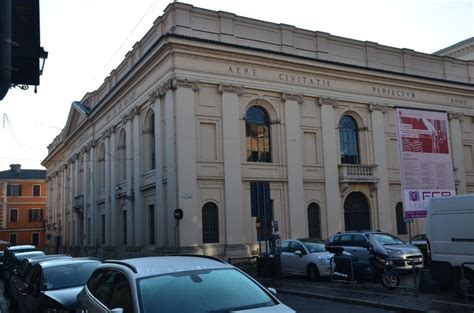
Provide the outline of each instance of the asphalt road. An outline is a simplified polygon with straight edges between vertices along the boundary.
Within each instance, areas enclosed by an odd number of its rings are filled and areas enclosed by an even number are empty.
[[[351,304],[341,303],[323,300],[311,297],[307,297],[289,294],[282,293],[278,293],[277,296],[284,304],[290,307],[294,310],[299,313],[311,313],[315,312],[322,313],[326,312],[331,313],[348,313],[346,312],[355,313],[382,313],[397,312],[387,310],[369,307]]]

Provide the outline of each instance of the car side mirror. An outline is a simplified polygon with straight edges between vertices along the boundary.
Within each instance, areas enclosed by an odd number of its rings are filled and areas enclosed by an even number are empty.
[[[271,293],[276,296],[277,294],[277,293],[276,289],[269,287],[266,289]]]
[[[115,308],[110,311],[112,313],[122,313],[124,312],[123,308]]]
[[[373,253],[375,251],[373,245],[372,244],[368,244],[368,245],[367,249],[371,252]]]
[[[293,253],[296,255],[302,257],[303,255],[301,251],[299,250],[297,250]]]

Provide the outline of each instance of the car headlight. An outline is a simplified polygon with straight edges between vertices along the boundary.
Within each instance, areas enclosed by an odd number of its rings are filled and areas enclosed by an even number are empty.
[[[327,264],[331,263],[330,262],[330,259],[331,258],[327,257],[318,256],[317,259],[321,262]]]
[[[387,250],[388,252],[391,256],[400,255],[402,254],[402,251],[398,250],[387,249],[389,250]]]

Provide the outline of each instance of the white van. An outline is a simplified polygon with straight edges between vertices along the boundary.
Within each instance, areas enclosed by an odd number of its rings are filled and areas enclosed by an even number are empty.
[[[454,287],[461,296],[463,293],[461,286],[461,266],[466,263],[464,268],[467,280],[463,282],[465,287],[471,285],[467,293],[474,293],[474,194],[445,197],[431,198],[429,207],[427,222],[427,234],[431,256],[430,270],[433,278],[437,280],[442,287]]]

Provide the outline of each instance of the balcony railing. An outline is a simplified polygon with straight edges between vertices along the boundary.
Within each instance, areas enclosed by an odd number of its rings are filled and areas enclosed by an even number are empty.
[[[348,164],[339,165],[339,182],[341,187],[341,191],[343,191],[348,187],[350,183],[368,183],[374,186],[376,185],[379,179],[376,176],[376,169],[377,165],[370,165]]]

